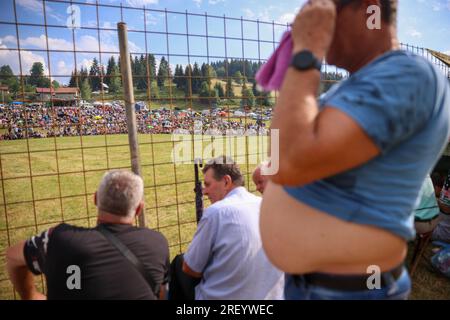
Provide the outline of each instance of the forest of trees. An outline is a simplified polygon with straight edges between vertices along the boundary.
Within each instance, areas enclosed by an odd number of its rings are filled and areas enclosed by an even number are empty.
[[[257,70],[262,66],[260,62],[233,59],[213,62],[209,64],[204,63],[200,65],[196,62],[192,65],[181,66],[177,64],[174,71],[165,57],[160,57],[158,69],[156,60],[154,55],[130,56],[133,80],[136,90],[145,91],[153,99],[159,99],[161,92],[167,93],[170,87],[177,89],[178,94],[183,93],[186,98],[197,96],[202,104],[216,103],[225,99],[232,103],[239,102],[243,106],[264,105],[269,107],[272,103],[269,93],[259,91],[256,84],[255,77]],[[120,57],[117,61],[113,55],[107,61],[106,70],[95,57],[89,69],[83,67],[72,72],[68,85],[70,87],[80,87],[81,97],[86,100],[91,99],[93,92],[101,91],[104,83],[103,89],[113,94],[121,93]],[[13,74],[9,65],[0,66],[0,84],[8,86],[10,91],[13,95],[18,94],[23,80],[24,92],[32,92],[35,87],[57,87],[61,85],[56,81],[51,81],[44,73],[43,63],[35,62],[29,72],[30,76],[19,78]],[[322,80],[327,80],[322,84],[321,92],[329,90],[334,81],[343,79],[340,73],[326,73],[322,75]],[[235,94],[236,86],[240,86],[240,94]]]
[[[61,85],[55,80],[51,81],[49,77],[44,74],[44,65],[40,62],[34,62],[30,70],[28,76],[22,77],[22,80],[14,74],[10,66],[8,65],[4,65],[0,67],[0,85],[4,85],[8,86],[8,89],[12,96],[16,96],[22,92],[29,92],[34,91],[34,88],[39,87],[44,87],[49,88],[51,84],[54,88],[58,88]]]

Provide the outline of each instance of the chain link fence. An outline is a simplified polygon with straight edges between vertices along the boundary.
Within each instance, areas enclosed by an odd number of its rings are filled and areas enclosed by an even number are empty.
[[[127,23],[131,58],[142,173],[145,184],[146,219],[148,227],[157,229],[168,238],[172,256],[187,249],[196,227],[194,184],[194,157],[205,159],[225,153],[231,155],[240,164],[248,188],[256,193],[251,177],[253,169],[265,159],[272,111],[278,94],[261,92],[255,84],[256,71],[272,53],[288,26],[283,24],[223,16],[81,2],[48,0],[37,1],[32,16],[23,10],[16,0],[3,0],[0,18],[0,89],[1,93],[0,130],[0,299],[17,299],[5,270],[5,251],[8,246],[62,222],[88,227],[96,225],[96,209],[93,202],[93,195],[102,176],[107,170],[131,167],[129,153],[116,25],[120,20]],[[334,83],[348,76],[343,70],[324,65],[320,92],[326,91]],[[424,55],[449,75],[449,67],[430,54],[426,49],[402,45],[404,49]],[[38,286],[43,289],[44,279],[36,278]]]

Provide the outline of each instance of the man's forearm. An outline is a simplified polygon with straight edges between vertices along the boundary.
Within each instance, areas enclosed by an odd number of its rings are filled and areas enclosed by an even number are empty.
[[[26,264],[23,252],[25,243],[25,241],[23,241],[9,248],[6,252],[6,266],[9,277],[15,289],[19,294],[22,299],[44,299],[46,298],[43,294],[38,292],[34,284],[34,276],[29,270]]]
[[[273,181],[282,180],[285,173],[292,174],[289,168],[291,163],[297,162],[297,157],[303,157],[306,155],[300,150],[308,148],[309,145],[314,143],[316,122],[317,116],[319,111],[316,98],[320,82],[320,72],[316,70],[300,71],[290,68],[286,74],[278,99],[271,128],[280,130],[279,148],[280,162],[280,170],[278,175],[273,177]]]
[[[34,277],[32,273],[28,269],[26,266],[13,266],[7,265],[7,267],[10,279],[15,289],[19,294],[21,298],[25,300],[34,299],[41,295],[37,290],[34,284]]]
[[[295,134],[304,129],[309,128],[316,117],[318,113],[318,108],[316,100],[320,82],[320,72],[316,69],[305,71],[298,71],[291,67],[287,72],[277,100],[272,127],[285,130],[286,124],[288,130],[295,126]]]

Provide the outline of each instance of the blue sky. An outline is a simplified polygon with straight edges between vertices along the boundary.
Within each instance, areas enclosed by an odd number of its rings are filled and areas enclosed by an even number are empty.
[[[81,26],[95,29],[77,29],[73,31],[65,27],[69,15],[67,11],[68,3],[56,1],[46,1],[45,11],[48,25],[55,25],[47,28],[48,42],[45,27],[19,25],[17,34],[15,25],[4,23],[15,22],[13,0],[0,0],[0,65],[10,64],[16,74],[20,74],[18,47],[18,38],[21,49],[22,74],[27,74],[33,62],[38,61],[44,63],[46,72],[50,71],[56,80],[66,84],[71,71],[75,66],[90,66],[93,56],[105,63],[112,54],[117,56],[118,48],[115,24],[123,18],[130,30],[129,34],[130,50],[134,53],[154,53],[158,61],[163,56],[169,56],[170,65],[221,60],[225,57],[244,58],[255,60],[267,59],[286,27],[286,23],[290,23],[305,0],[240,0],[98,0],[99,4],[118,5],[150,9],[144,18],[144,10],[122,9],[115,7],[101,7],[98,12],[98,24],[96,7],[88,4],[96,2],[91,0],[77,0],[80,10]],[[450,0],[400,0],[399,15],[399,37],[402,42],[417,46],[429,48],[450,54]],[[15,0],[18,23],[44,24],[43,4],[42,0]],[[186,17],[186,11],[193,14]],[[104,30],[96,31],[97,26]],[[69,52],[53,52],[59,50]],[[166,16],[165,9],[169,11]],[[77,53],[73,53],[74,47]]]

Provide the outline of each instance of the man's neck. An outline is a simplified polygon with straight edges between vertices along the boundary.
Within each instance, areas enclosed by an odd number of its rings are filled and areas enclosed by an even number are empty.
[[[132,218],[128,216],[121,216],[113,214],[107,212],[103,212],[99,211],[98,213],[97,224],[107,223],[108,224],[116,224],[133,225],[134,223],[134,218]]]
[[[241,186],[234,186],[233,184],[233,186],[226,194],[224,198],[230,194],[233,190],[235,190]]]
[[[354,73],[370,63],[377,58],[387,52],[394,50],[398,50],[399,46],[398,41],[396,37],[389,34],[389,36],[386,36],[379,39],[376,38],[367,43],[367,45],[362,45],[365,49],[363,52],[369,52],[369,54],[358,56],[353,57],[348,66],[347,69],[351,74]],[[367,49],[368,47],[372,49]]]

